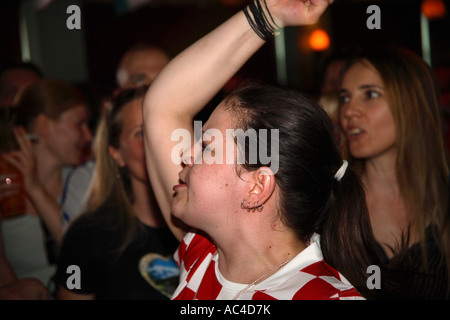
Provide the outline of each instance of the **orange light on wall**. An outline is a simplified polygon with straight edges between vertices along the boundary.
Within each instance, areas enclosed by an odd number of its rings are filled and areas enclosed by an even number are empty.
[[[423,0],[421,8],[422,13],[430,20],[434,19],[438,19],[444,17],[446,13],[446,9],[445,5],[442,0]]]
[[[328,49],[330,45],[330,40],[328,34],[325,30],[321,29],[315,29],[311,34],[309,39],[309,43],[311,47],[314,51],[323,51]]]

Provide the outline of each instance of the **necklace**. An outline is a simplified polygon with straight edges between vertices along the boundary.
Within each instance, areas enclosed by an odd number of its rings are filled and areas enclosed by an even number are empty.
[[[293,259],[291,258],[289,258],[289,259],[285,261],[278,265],[277,266],[261,276],[257,279],[251,283],[249,284],[236,295],[232,300],[237,300],[241,295],[254,286],[258,284],[280,269],[287,264]]]
[[[287,264],[293,259],[289,257],[289,259],[283,262],[272,269],[258,278],[256,280],[249,284],[236,295],[232,300],[236,300],[243,294],[248,290],[261,282],[280,269]],[[203,270],[203,278],[212,261],[217,254],[217,252],[215,252],[215,253],[211,258],[209,262]],[[194,296],[193,300],[196,300],[197,295],[200,289],[200,288],[202,281],[201,282]]]

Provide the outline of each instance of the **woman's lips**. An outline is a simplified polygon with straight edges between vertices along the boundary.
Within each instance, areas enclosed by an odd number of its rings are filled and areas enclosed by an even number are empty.
[[[356,127],[352,127],[348,129],[347,130],[347,136],[348,140],[352,141],[357,139],[361,137],[365,132],[360,128]]]
[[[185,185],[187,184],[181,183],[183,184],[174,185],[173,187],[173,191],[177,191],[187,186]]]

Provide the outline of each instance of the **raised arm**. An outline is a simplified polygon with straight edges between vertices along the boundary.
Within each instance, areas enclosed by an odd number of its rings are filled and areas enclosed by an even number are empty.
[[[178,174],[182,167],[171,160],[172,149],[179,143],[171,140],[172,133],[177,129],[188,129],[193,138],[193,118],[243,65],[265,42],[262,38],[257,35],[250,25],[244,13],[240,11],[214,30],[199,40],[175,57],[159,75],[148,91],[144,101],[144,122],[146,161],[151,182],[160,208],[175,235],[180,238],[184,232],[172,224],[171,213],[172,187],[178,183]],[[266,3],[275,24],[279,27],[312,24],[316,22],[331,1],[323,0],[304,1],[300,0],[267,0]],[[266,14],[264,2],[260,1],[261,5]]]

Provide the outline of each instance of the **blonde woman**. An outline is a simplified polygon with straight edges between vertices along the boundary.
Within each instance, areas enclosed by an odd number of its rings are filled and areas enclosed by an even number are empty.
[[[86,212],[75,219],[66,232],[60,254],[56,279],[59,286],[58,299],[166,299],[173,292],[178,272],[175,264],[170,261],[177,244],[162,218],[150,185],[145,164],[142,130],[142,101],[146,88],[122,90],[112,99],[111,108],[107,109],[99,124],[95,139],[96,169],[88,195]],[[79,267],[82,278],[81,286],[67,286],[70,275],[66,269],[73,264]]]

